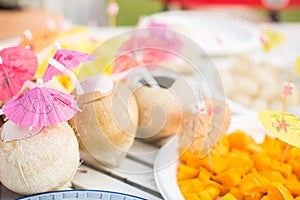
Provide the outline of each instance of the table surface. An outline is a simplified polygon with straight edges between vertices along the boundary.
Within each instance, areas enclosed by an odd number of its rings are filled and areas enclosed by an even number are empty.
[[[75,176],[72,181],[72,185],[70,189],[92,189],[112,191],[130,194],[153,200],[159,199],[163,199],[155,182],[153,168],[156,155],[161,146],[160,144],[152,144],[147,142],[136,140],[130,150],[130,152],[139,152],[143,151],[152,153],[145,154],[139,153],[140,154],[129,153],[118,168],[113,168],[105,166],[90,156],[82,152],[81,153],[81,158],[83,162],[80,166]],[[275,30],[279,30],[283,33],[291,36],[296,39],[299,35],[300,29],[300,24],[271,24],[273,25],[267,25]],[[0,192],[0,199],[14,199],[20,197],[20,195],[13,193],[1,185]],[[102,31],[105,32],[105,38],[129,29],[125,28],[117,29],[102,28]],[[288,41],[290,46],[293,41]],[[4,43],[0,42],[3,46]]]

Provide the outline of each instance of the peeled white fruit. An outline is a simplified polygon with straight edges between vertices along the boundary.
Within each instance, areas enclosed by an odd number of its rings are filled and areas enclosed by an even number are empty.
[[[46,127],[38,134],[29,138],[7,142],[0,141],[0,181],[9,189],[17,193],[26,195],[61,189],[71,180],[76,172],[79,165],[79,149],[77,139],[71,127],[66,123],[62,123],[59,125],[55,125],[50,127]],[[18,126],[11,121],[7,121],[0,130],[0,134],[6,130],[12,130],[4,128],[8,126]]]

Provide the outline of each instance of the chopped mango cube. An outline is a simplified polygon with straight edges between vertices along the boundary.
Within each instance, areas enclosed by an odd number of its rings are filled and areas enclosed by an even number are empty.
[[[286,180],[285,187],[290,191],[292,195],[296,196],[300,196],[300,182],[295,180]]]
[[[244,198],[244,196],[241,192],[237,187],[232,187],[231,189],[230,187],[230,192],[235,198],[239,200],[243,200]]]
[[[267,171],[260,171],[259,174],[263,176],[269,180],[269,181],[274,182],[280,182],[282,184],[286,183],[285,182],[285,180],[283,176],[279,172],[270,170],[265,170]]]
[[[271,158],[267,155],[263,153],[256,153],[252,155],[251,158],[252,159],[254,163],[254,167],[259,171],[265,170],[269,170],[272,164]]]
[[[292,171],[296,174],[299,179],[300,179],[300,167],[299,162],[300,164],[300,159],[292,159],[291,161],[290,159],[288,163],[292,166]]]
[[[204,189],[203,186],[202,182],[198,179],[196,178],[192,179],[191,179],[180,181],[177,182],[179,187],[181,191],[182,192],[191,193],[199,190],[203,190]]]
[[[280,172],[283,176],[283,177],[288,178],[291,176],[292,172],[292,170],[293,170],[291,165],[284,163],[279,162],[281,161],[274,161],[273,160],[272,165],[270,169]]]
[[[205,190],[205,192],[206,190],[212,199],[217,199],[220,193],[220,191],[218,187],[210,186],[206,188]]]
[[[235,132],[234,132],[229,135],[228,134],[228,139],[231,147],[241,149],[247,148],[246,147],[250,144],[256,143],[255,142],[252,137],[246,134],[239,130]]]
[[[292,195],[288,189],[280,183],[276,182],[273,182],[268,188],[268,195],[267,193],[268,199],[285,200],[292,200],[294,199]]]
[[[235,169],[240,176],[242,176],[249,172],[253,167],[254,165],[253,161],[248,157],[239,155],[237,154],[232,153],[228,155],[228,159],[227,159],[229,163],[228,164],[228,168],[230,168]]]
[[[227,193],[227,194],[221,197],[220,200],[237,200],[239,199],[235,198],[235,196],[230,193]]]
[[[199,167],[198,179],[202,181],[206,181],[210,180],[212,174],[207,169],[203,167]]]
[[[289,161],[293,160],[300,159],[300,148],[294,147],[292,147],[287,153],[285,157],[285,161]]]
[[[260,145],[256,144],[249,144],[246,148],[247,152],[248,152],[252,154],[253,153],[263,153],[263,149]]]
[[[226,185],[224,186],[233,187],[237,185],[238,185],[241,180],[241,176],[237,171],[233,169],[229,169],[212,177],[212,179],[220,183]]]
[[[179,181],[189,179],[196,178],[198,176],[199,170],[188,166],[182,165],[181,164],[178,168],[177,179]]]
[[[272,158],[281,158],[284,152],[285,148],[282,147],[282,143],[277,139],[266,135],[264,142],[261,145],[265,153]]]
[[[202,191],[197,192],[197,193],[199,197],[199,199],[204,200],[214,200],[210,195],[208,192],[209,191],[204,191],[206,190]]]
[[[253,193],[253,194],[245,196],[244,199],[245,200],[259,200],[265,195],[262,193]]]
[[[239,185],[239,188],[243,195],[248,196],[254,196],[258,194],[263,194],[267,192],[268,187],[269,183],[268,179],[257,173],[249,173],[251,174],[247,174],[241,181]]]
[[[183,192],[182,194],[185,199],[188,200],[201,200],[196,193],[187,193]]]

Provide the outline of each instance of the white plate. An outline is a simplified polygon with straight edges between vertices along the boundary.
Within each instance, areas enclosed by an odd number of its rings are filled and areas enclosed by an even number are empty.
[[[170,11],[152,15],[141,20],[139,27],[145,27],[150,22],[163,23],[169,26],[173,30],[177,31],[189,37],[199,44],[209,55],[220,55],[241,54],[249,51],[258,49],[261,47],[260,36],[260,32],[258,27],[249,21],[227,14],[221,14],[217,12],[201,11]]]
[[[57,191],[34,195],[22,198],[19,199],[22,200],[71,200],[145,200],[147,199],[131,195],[115,192],[96,190],[66,190],[64,191]]]
[[[177,184],[176,178],[178,162],[178,139],[175,135],[175,137],[171,139],[168,143],[161,148],[157,155],[156,159],[154,163],[154,174],[156,183],[160,192],[165,200],[174,200],[172,199],[181,200],[185,200],[181,193]],[[238,129],[244,131],[255,139],[255,141],[259,143],[263,142],[264,136],[264,129],[260,123],[256,115],[251,116],[237,117],[232,119],[232,122],[229,129],[228,133],[232,132]]]

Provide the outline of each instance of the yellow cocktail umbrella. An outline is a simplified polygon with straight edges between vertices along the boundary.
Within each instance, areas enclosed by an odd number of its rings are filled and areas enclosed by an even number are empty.
[[[272,111],[268,110],[263,110],[265,111],[260,111],[258,115],[259,119],[266,130],[275,136],[279,139],[293,146],[300,147],[300,121],[295,115],[283,112]]]

